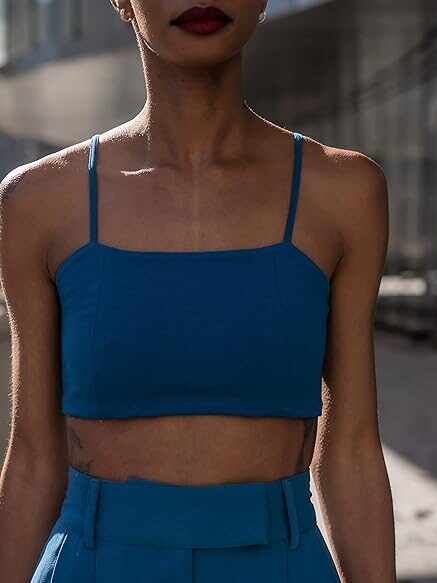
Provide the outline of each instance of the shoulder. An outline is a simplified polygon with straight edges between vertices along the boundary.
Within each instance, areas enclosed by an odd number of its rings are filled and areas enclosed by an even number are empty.
[[[363,195],[369,197],[381,195],[381,191],[386,189],[387,183],[384,171],[377,161],[360,151],[340,148],[323,143],[304,135],[303,140],[306,153],[306,159],[311,167],[319,170],[320,179],[329,187],[335,186],[336,190],[341,193],[349,192],[349,197],[357,199]]]
[[[25,164],[18,166],[7,173],[0,182],[0,227],[2,231],[22,233],[29,229],[33,232],[38,230],[41,236],[49,229],[52,221],[59,217],[59,213],[68,192],[72,192],[77,184],[80,168],[84,163],[89,143],[89,139],[57,151]]]
[[[319,142],[308,136],[304,136],[305,158],[308,170],[308,179],[317,190],[323,192],[323,196],[329,198],[329,207],[332,211],[332,215],[344,239],[353,236],[371,237],[372,230],[379,229],[383,232],[387,230],[388,196],[388,187],[385,172],[379,163],[366,154],[360,151],[340,148]]]
[[[75,144],[54,152],[28,163],[18,166],[7,173],[0,182],[1,203],[10,206],[37,203],[41,203],[47,194],[59,189],[59,180],[67,180],[77,173],[78,166],[83,160],[89,147],[89,139],[82,142]]]

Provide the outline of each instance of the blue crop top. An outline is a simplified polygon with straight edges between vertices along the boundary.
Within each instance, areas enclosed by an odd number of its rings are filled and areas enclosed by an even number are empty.
[[[291,242],[298,197],[302,162],[302,135],[294,131],[295,154],[289,208],[283,241],[260,247],[197,251],[141,251],[118,248],[98,242],[97,233],[97,186],[96,163],[99,135],[92,136],[89,150],[90,240],[65,258],[56,271],[55,280],[61,312],[62,408],[64,414],[89,418],[120,418],[185,414],[228,414],[252,416],[309,417],[321,415],[322,364],[325,351],[326,327],[329,302],[330,281],[321,268],[308,256]]]

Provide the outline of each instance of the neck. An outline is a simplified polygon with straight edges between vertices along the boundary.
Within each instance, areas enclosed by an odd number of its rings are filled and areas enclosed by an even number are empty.
[[[140,39],[144,46],[141,52],[144,72],[146,101],[142,109],[132,121],[134,134],[145,136],[145,148],[150,149],[152,142],[168,151],[175,163],[195,165],[223,156],[238,155],[246,147],[250,129],[250,124],[257,116],[245,103],[242,90],[242,62],[241,53],[226,61],[214,65],[191,67],[165,62]]]

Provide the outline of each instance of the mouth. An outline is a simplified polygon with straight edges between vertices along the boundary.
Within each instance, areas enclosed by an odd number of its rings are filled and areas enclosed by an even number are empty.
[[[209,34],[223,28],[231,22],[233,19],[221,10],[213,6],[203,7],[194,6],[184,12],[170,22],[172,26],[176,26],[187,32],[198,34]]]

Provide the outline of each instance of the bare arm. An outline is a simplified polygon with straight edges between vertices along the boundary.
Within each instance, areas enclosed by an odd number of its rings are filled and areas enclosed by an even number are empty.
[[[11,382],[12,404],[11,429],[7,452],[0,478],[0,565],[1,579],[10,583],[25,583],[29,580],[45,540],[57,517],[66,487],[68,465],[67,458],[64,419],[60,411],[60,389],[59,318],[56,291],[47,269],[46,258],[49,234],[45,224],[47,220],[41,195],[45,187],[41,169],[28,165],[17,168],[6,176],[0,184],[0,274],[11,326],[12,351],[11,356],[12,369]]]
[[[332,281],[326,357],[324,365],[324,397],[325,409],[320,421],[315,452],[311,468],[320,503],[320,508],[337,567],[343,583],[395,583],[395,564],[394,525],[391,492],[379,435],[373,337],[374,315],[379,287],[384,268],[388,239],[388,196],[386,179],[382,170],[374,161],[356,152],[343,163],[338,216],[343,236],[343,255],[337,267]]]

